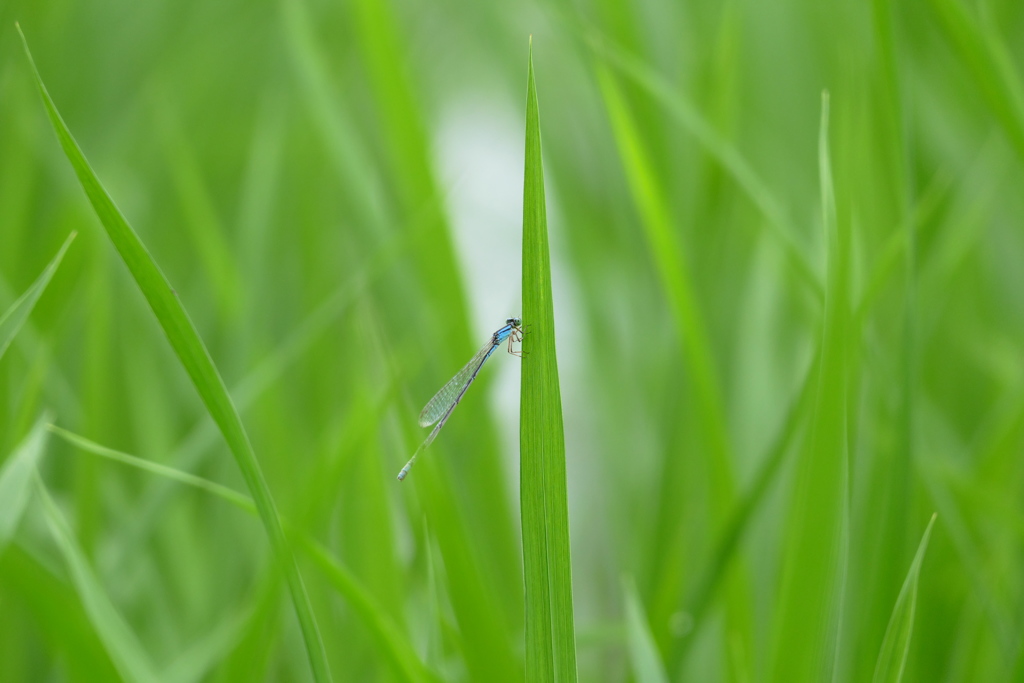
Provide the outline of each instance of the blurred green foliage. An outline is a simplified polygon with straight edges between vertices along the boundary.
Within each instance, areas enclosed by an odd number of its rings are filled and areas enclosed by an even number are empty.
[[[291,537],[336,680],[523,680],[524,602],[514,438],[516,414],[490,408],[501,372],[519,361],[497,358],[404,484],[393,479],[423,435],[414,424],[419,408],[511,313],[507,306],[478,315],[481,298],[519,291],[518,249],[503,248],[507,225],[465,222],[460,187],[483,188],[485,202],[522,194],[520,156],[507,184],[482,173],[503,148],[524,148],[527,38],[533,35],[546,178],[566,450],[579,680],[897,680],[905,649],[905,680],[1011,680],[1024,677],[1022,490],[1024,486],[1024,194],[1024,4],[1004,0],[671,3],[660,0],[585,3],[215,2],[5,1],[0,6],[0,319],[41,275],[72,231],[80,233],[0,363],[0,490],[20,489],[0,502],[9,541],[0,545],[0,679],[96,681],[144,671],[164,680],[306,680],[312,675],[298,623],[259,521],[207,489],[40,431],[42,416],[96,444],[247,493],[237,466],[87,201],[51,130],[13,26],[19,20],[49,91],[96,173],[170,281],[226,382]],[[925,552],[914,560],[932,514],[938,513]],[[460,138],[486,142],[455,154]]]

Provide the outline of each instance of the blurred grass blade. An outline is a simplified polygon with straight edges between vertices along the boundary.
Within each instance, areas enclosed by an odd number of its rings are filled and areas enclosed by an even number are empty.
[[[239,642],[245,626],[253,617],[254,605],[246,604],[241,608],[222,616],[221,621],[201,634],[194,634],[192,645],[176,656],[172,662],[164,667],[160,673],[162,683],[196,683],[215,679],[214,672],[227,653]]]
[[[1015,66],[1013,53],[1005,46],[999,31],[976,18],[961,0],[931,0],[931,4],[942,25],[973,77],[973,84],[978,87],[1014,147],[1019,158],[1024,159],[1024,87]]]
[[[0,359],[4,355],[11,342],[26,320],[60,264],[67,249],[77,233],[72,232],[66,239],[58,252],[32,285],[11,306],[0,318]]]
[[[99,456],[159,475],[168,479],[200,489],[217,496],[249,512],[258,512],[251,499],[227,487],[189,473],[109,448],[84,437],[52,424],[46,428],[72,445]]]
[[[761,179],[736,148],[723,138],[690,101],[677,92],[675,88],[646,65],[591,31],[587,42],[610,65],[662,104],[670,115],[699,142],[702,146],[729,174],[767,221],[768,234],[778,245],[811,292],[820,299],[822,292],[822,285],[804,250],[793,236],[796,231],[781,202]],[[597,66],[599,82],[607,81],[606,68]]]
[[[554,320],[537,94],[533,67],[531,38],[527,97],[523,234],[523,320],[530,326],[524,340],[521,378],[521,508],[526,599],[526,681],[577,681],[567,502],[564,434],[556,354]]]
[[[1017,632],[1015,606],[1000,598],[999,587],[995,571],[985,563],[985,543],[976,537],[977,532],[972,528],[971,513],[957,497],[950,483],[963,475],[961,470],[941,471],[950,467],[941,468],[929,459],[925,459],[918,471],[923,482],[929,491],[932,503],[944,520],[943,528],[951,541],[961,566],[958,570],[967,576],[969,588],[978,598],[989,631],[994,635],[993,642],[999,646],[1005,657],[1015,656],[1019,636]],[[935,452],[940,452],[940,446],[931,445]]]
[[[735,560],[744,535],[756,519],[755,515],[779,477],[787,454],[794,450],[793,444],[804,429],[815,387],[816,369],[813,365],[808,371],[799,394],[793,402],[778,434],[751,485],[739,500],[715,542],[714,549],[705,562],[702,569],[695,573],[694,587],[683,606],[684,611],[692,617],[694,629],[673,652],[670,661],[670,670],[676,670],[675,666],[698,639],[698,633],[710,623],[705,614],[712,605],[719,586],[728,573],[730,563]]]
[[[279,381],[291,364],[307,352],[318,336],[323,334],[351,305],[362,294],[366,277],[360,272],[347,284],[339,289],[292,330],[286,339],[243,378],[229,393],[233,397],[237,409],[244,412]],[[143,503],[127,535],[128,540],[121,555],[125,556],[137,544],[142,543],[155,525],[154,520],[163,514],[169,503],[172,489],[166,480],[162,479],[157,483],[150,485],[142,495]],[[218,441],[217,427],[206,419],[201,419],[170,454],[168,462],[174,463],[178,470],[195,471],[202,465],[204,459]]]
[[[49,418],[43,415],[0,468],[0,556],[16,531],[28,500],[30,480],[46,439],[45,426]]]
[[[342,185],[353,189],[347,195],[359,217],[359,222],[366,223],[380,229],[387,229],[386,218],[383,213],[387,206],[383,191],[374,171],[375,167],[348,117],[348,110],[336,104],[342,99],[335,89],[336,78],[332,75],[329,60],[317,47],[313,20],[302,0],[279,0],[279,6],[288,55],[293,64],[296,77],[323,139]]]
[[[640,598],[634,582],[631,578],[622,580],[626,614],[626,632],[629,655],[635,680],[642,683],[668,683],[669,679],[659,655],[657,647],[650,631]]]
[[[217,303],[221,318],[228,318],[237,311],[242,297],[239,270],[233,258],[223,222],[219,217],[213,195],[189,136],[183,131],[170,103],[170,96],[161,92],[153,108],[171,183],[176,192],[189,245],[199,261],[204,265],[200,274],[207,284],[204,288]]]
[[[382,658],[389,663],[400,679],[412,683],[423,681],[435,683],[441,680],[418,659],[413,646],[384,609],[362,585],[354,575],[334,558],[325,548],[310,537],[296,535],[296,540],[328,581],[348,602],[354,611],[358,613],[382,649]]]
[[[673,222],[669,201],[644,142],[642,133],[615,78],[607,68],[599,66],[597,70],[598,81],[633,199],[642,224],[648,250],[657,268],[660,282],[672,314],[681,355],[692,381],[686,390],[692,394],[700,432],[701,456],[707,463],[712,528],[723,528],[734,505],[736,492],[732,450],[717,366],[710,339],[706,316],[701,308],[683,243]],[[743,577],[736,574],[727,576],[728,626],[746,652],[750,649],[751,628]],[[682,586],[676,568],[664,572],[657,590],[660,605],[676,604],[681,598]],[[678,534],[664,555],[678,557],[685,555],[679,546],[681,538]],[[668,623],[659,615],[654,615],[653,622]]]
[[[202,340],[176,294],[140,239],[122,215],[94,173],[63,121],[44,85],[19,26],[18,30],[38,88],[54,130],[63,149],[104,228],[149,304],[175,352],[232,452],[255,502],[270,541],[274,556],[287,580],[315,679],[319,681],[331,680],[327,658],[312,609],[293,554],[287,543],[270,491],[242,423],[223,382]]]
[[[352,573],[342,565],[319,543],[300,530],[286,524],[290,537],[316,564],[330,583],[362,618],[403,680],[413,682],[434,680],[433,675],[416,659],[414,649],[384,609]],[[257,514],[256,507],[251,499],[225,486],[183,471],[112,449],[55,425],[46,425],[47,429],[73,445],[87,452],[164,477],[172,481],[191,486],[218,497],[251,514]]]
[[[828,140],[829,104],[828,94],[823,92],[819,147],[819,156],[823,226],[827,236],[827,278],[824,313],[819,351],[816,394],[813,400],[810,435],[797,461],[790,508],[785,530],[786,544],[783,556],[782,581],[775,622],[771,680],[801,683],[831,680],[841,612],[842,585],[845,577],[846,534],[848,529],[847,402],[848,365],[846,339],[849,322],[849,237],[837,219]]]
[[[731,461],[729,439],[719,382],[704,315],[700,309],[683,245],[676,235],[667,199],[643,143],[639,128],[631,115],[622,92],[607,69],[598,68],[597,75],[632,195],[643,225],[648,249],[656,265],[661,284],[671,309],[687,369],[692,375],[693,392],[706,442],[711,475],[712,504],[721,522],[731,505],[735,490]]]
[[[902,680],[910,645],[916,606],[920,570],[937,514],[933,514],[927,526],[895,605],[885,634],[873,677],[873,683],[898,683]]]
[[[88,617],[118,671],[125,680],[144,682],[160,680],[154,665],[134,633],[117,611],[94,573],[61,512],[37,473],[36,477],[37,489],[46,519],[58,547],[65,561],[73,583]]]

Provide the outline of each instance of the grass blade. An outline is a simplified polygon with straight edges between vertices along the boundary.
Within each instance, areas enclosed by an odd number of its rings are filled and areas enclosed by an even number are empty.
[[[729,174],[767,221],[767,231],[772,240],[777,244],[811,293],[818,299],[822,294],[822,286],[804,250],[794,236],[796,230],[781,201],[734,146],[722,137],[691,102],[649,67],[591,31],[587,39],[595,52],[611,66],[658,101],[680,126],[692,135],[701,145]],[[602,67],[598,69],[599,80],[604,80]]]
[[[196,683],[214,678],[212,673],[215,667],[241,638],[245,626],[252,618],[253,607],[247,606],[224,616],[220,622],[211,629],[195,635],[193,644],[183,652],[175,657],[173,661],[161,671],[161,677],[164,683]]]
[[[645,683],[668,683],[669,680],[664,665],[659,656],[658,649],[650,630],[640,597],[637,591],[635,582],[630,579],[623,579],[623,589],[625,600],[627,641],[631,664],[635,680]]]
[[[1024,89],[1021,85],[1021,78],[1015,67],[1013,54],[1004,44],[999,32],[977,18],[958,0],[932,0],[931,4],[949,38],[974,78],[974,83],[979,89],[1019,156],[1024,159]]]
[[[414,649],[387,612],[357,578],[343,565],[338,562],[326,548],[305,533],[286,523],[290,539],[318,566],[326,579],[362,618],[403,680],[413,683],[434,680],[434,675],[415,658]],[[45,427],[72,445],[87,452],[164,477],[171,481],[187,485],[218,497],[250,514],[257,514],[256,507],[251,499],[230,488],[195,475],[106,447],[82,436],[51,424]]]
[[[921,565],[937,515],[933,514],[927,526],[895,605],[885,634],[873,677],[874,683],[897,683],[902,680],[908,654],[916,608],[918,585]]]
[[[56,255],[33,283],[0,318],[0,357],[1,359],[14,337],[21,328],[49,283],[53,275],[60,264],[67,249],[77,233],[72,232],[65,241]]]
[[[831,680],[841,609],[841,598],[845,564],[845,535],[848,528],[847,403],[848,368],[846,338],[849,321],[849,237],[837,221],[828,140],[829,102],[827,92],[823,95],[819,147],[823,221],[828,247],[828,267],[824,314],[819,351],[817,384],[809,439],[800,454],[786,529],[787,540],[783,558],[782,581],[772,656],[772,680],[811,681]]]
[[[0,555],[4,550],[16,531],[28,500],[30,479],[40,456],[46,438],[45,427],[48,418],[44,415],[37,423],[0,468]]]
[[[125,680],[146,682],[159,680],[156,668],[134,633],[118,613],[96,576],[61,512],[49,494],[42,480],[36,476],[37,489],[48,524],[59,549],[66,563],[72,580],[90,621],[120,674]]]
[[[734,504],[736,493],[732,449],[720,383],[706,316],[702,310],[683,243],[678,237],[666,192],[652,162],[639,125],[631,112],[625,97],[612,74],[607,68],[597,67],[599,84],[633,198],[643,226],[648,250],[656,265],[661,285],[671,311],[682,358],[692,378],[692,394],[701,432],[702,456],[707,462],[709,497],[713,526],[722,529]],[[746,614],[743,577],[738,573],[728,577],[728,628],[736,633],[745,650],[749,649],[750,635],[749,618]],[[666,556],[677,558],[677,562],[661,572],[656,591],[660,597],[655,602],[663,607],[677,603],[681,598],[682,585],[678,576],[678,558],[682,557],[678,543],[673,543]],[[652,623],[667,624],[667,616],[652,611]],[[663,641],[666,631],[654,634],[663,648],[668,645]],[[667,480],[678,480],[669,473]]]
[[[257,512],[252,500],[230,488],[186,472],[109,448],[50,423],[47,429],[76,447],[99,456],[149,472],[183,484],[189,485],[221,498],[248,512]]]
[[[723,518],[733,501],[735,486],[731,463],[731,449],[721,393],[705,317],[700,307],[682,242],[677,237],[667,199],[644,145],[638,125],[630,113],[625,98],[609,71],[603,68],[596,72],[633,197],[641,218],[649,251],[656,264],[661,283],[670,306],[687,368],[693,375],[693,392],[705,433],[710,467],[713,504],[717,513]]]
[[[805,427],[805,420],[814,392],[816,375],[813,366],[808,372],[798,396],[794,400],[787,416],[753,482],[739,500],[715,542],[714,550],[702,567],[695,575],[694,587],[683,606],[686,612],[693,617],[694,629],[672,653],[669,663],[669,669],[675,671],[679,662],[698,638],[700,632],[709,622],[705,615],[712,605],[719,586],[728,575],[730,563],[736,560],[742,538],[756,518],[755,514],[780,475],[787,455],[794,450],[793,445]]]
[[[526,596],[526,681],[576,681],[577,676],[572,597],[564,438],[555,344],[555,333],[537,94],[533,67],[531,38],[527,97],[523,237],[523,318],[530,327],[523,344],[524,355],[521,376],[521,509]]]
[[[36,83],[54,130],[63,149],[104,228],[143,294],[211,416],[217,424],[236,460],[256,505],[270,541],[273,554],[287,580],[315,679],[319,681],[331,680],[327,658],[309,599],[292,552],[287,542],[268,486],[243,426],[222,379],[190,318],[164,275],[138,236],[122,215],[96,176],[62,119],[43,83],[19,25],[18,30]]]
[[[32,606],[33,612],[39,616],[38,623],[51,661],[59,661],[63,672],[54,676],[70,683],[89,683],[93,681],[117,681],[121,677],[75,591],[61,571],[54,572],[52,558],[40,548],[36,549],[13,543],[8,549],[0,563],[0,583],[6,595],[17,594],[17,601],[5,597],[3,626],[17,625],[18,601]],[[22,674],[20,678],[9,648],[3,655],[5,679],[26,680],[43,675],[39,669],[21,668]],[[3,645],[17,647],[18,639],[10,637],[11,630],[7,629]]]

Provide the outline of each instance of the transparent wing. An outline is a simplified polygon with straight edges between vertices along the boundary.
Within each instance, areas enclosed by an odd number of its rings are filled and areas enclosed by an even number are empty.
[[[447,383],[443,386],[421,411],[419,418],[420,427],[426,427],[435,423],[444,415],[459,396],[466,384],[472,381],[484,361],[496,346],[489,340],[460,371]]]

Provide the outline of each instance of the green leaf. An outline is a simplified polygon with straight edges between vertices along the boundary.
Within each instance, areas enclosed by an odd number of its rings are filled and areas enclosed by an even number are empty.
[[[642,683],[668,683],[669,679],[659,655],[657,646],[650,631],[646,616],[633,579],[623,579],[623,587],[626,615],[626,630],[628,649],[635,679]]]
[[[189,316],[164,275],[138,236],[120,212],[100,182],[60,116],[38,72],[24,36],[19,25],[18,30],[37,85],[52,126],[64,151],[104,228],[151,308],[173,349],[231,450],[253,498],[270,541],[273,554],[288,583],[315,679],[321,681],[331,680],[326,654],[308,595],[302,582],[294,556],[286,540],[279,517],[268,486],[244,428],[221,377]]]
[[[52,424],[47,429],[76,447],[99,456],[159,475],[173,481],[192,486],[217,496],[248,512],[255,513],[256,508],[251,499],[227,487],[189,473],[109,448],[84,437]]]
[[[363,620],[402,679],[411,682],[435,680],[433,674],[416,659],[413,647],[388,614],[350,570],[336,560],[328,550],[304,532],[285,522],[289,536],[321,570],[322,574]],[[193,487],[220,498],[252,515],[258,511],[252,500],[230,488],[183,471],[112,449],[55,425],[47,425],[48,429],[71,444],[87,452],[164,477],[169,480]]]
[[[73,583],[91,623],[119,672],[126,680],[147,682],[160,680],[155,666],[132,630],[119,614],[96,576],[61,512],[40,478],[36,476],[37,489],[49,527],[68,568]]]
[[[874,683],[897,683],[902,680],[910,645],[916,606],[920,570],[937,514],[933,514],[927,526],[895,605],[885,634],[873,677]]]
[[[76,592],[75,586],[67,580],[66,571],[54,571],[55,557],[39,543],[10,545],[0,564],[0,584],[5,592],[3,626],[8,627],[2,643],[24,649],[24,641],[9,636],[20,626],[24,628],[25,622],[17,619],[19,602],[29,608],[41,637],[40,652],[45,652],[50,661],[59,661],[61,673],[56,676],[70,683],[97,681],[116,681],[122,678]],[[17,676],[18,667],[8,648],[3,658],[5,679],[26,680],[38,676],[37,663],[21,667],[22,675]]]
[[[784,208],[783,203],[760,177],[738,149],[720,135],[694,104],[673,85],[639,60],[590,31],[588,37],[591,47],[610,65],[661,104],[669,115],[699,143],[730,175],[738,187],[767,220],[767,234],[780,248],[798,276],[817,298],[822,295],[822,286],[805,252],[794,236],[796,229]],[[605,67],[598,66],[597,71],[600,86],[606,91],[609,78]]]
[[[667,193],[653,163],[641,129],[632,113],[624,94],[610,71],[598,66],[597,76],[633,199],[640,217],[649,253],[656,266],[659,278],[672,315],[681,356],[691,379],[685,389],[692,397],[703,446],[699,457],[707,463],[709,499],[712,516],[710,523],[716,529],[722,529],[735,502],[736,490],[732,450],[718,370],[706,317],[702,309],[687,258],[685,244],[679,237],[673,218]],[[742,576],[736,574],[725,577],[729,583],[727,620],[731,629],[746,650],[750,639],[750,620],[746,609],[745,586]],[[663,607],[680,602],[683,585],[678,576],[685,553],[680,546],[681,538],[677,535],[664,555],[675,558],[675,567],[662,573],[662,578],[655,590],[659,597],[655,602]],[[654,620],[666,624],[665,620],[655,615]]]
[[[1,555],[16,531],[28,500],[30,480],[46,439],[45,426],[49,418],[44,415],[37,422],[31,430],[0,468],[0,553]]]
[[[649,252],[656,265],[661,284],[673,315],[682,355],[693,378],[691,388],[704,432],[711,477],[712,506],[722,520],[733,502],[735,487],[731,461],[731,449],[716,365],[705,319],[698,300],[685,253],[685,245],[678,239],[666,196],[644,144],[639,127],[630,112],[625,98],[608,69],[599,68],[598,78],[635,204],[640,215]]]
[[[973,85],[979,88],[989,107],[1001,125],[1020,158],[1024,158],[1024,89],[1021,85],[1021,77],[1014,64],[1013,54],[1007,48],[998,30],[975,17],[960,0],[931,0],[931,4],[948,36],[973,76]]]
[[[521,469],[521,511],[526,597],[526,681],[575,681],[577,676],[571,579],[564,436],[555,344],[555,332],[537,94],[533,67],[531,38],[527,94],[522,267],[523,319],[529,327],[523,343],[520,443]]]
[[[756,520],[755,512],[759,512],[772,486],[776,484],[786,458],[799,434],[803,430],[815,388],[814,382],[816,375],[812,368],[807,374],[799,394],[794,400],[781,427],[752,483],[737,502],[727,521],[715,541],[714,548],[700,570],[695,573],[696,578],[693,589],[685,604],[685,610],[692,618],[694,627],[674,653],[670,664],[679,660],[698,639],[697,634],[709,625],[706,613],[712,605],[718,587],[728,574],[730,564],[736,560],[743,536]]]
[[[824,316],[817,362],[816,388],[813,400],[810,435],[798,459],[786,528],[786,545],[783,557],[782,584],[775,622],[771,680],[802,682],[831,680],[842,607],[842,588],[845,575],[848,523],[848,387],[847,331],[849,327],[849,237],[837,219],[828,140],[829,106],[828,93],[823,94],[819,141],[819,164],[822,201],[822,221],[827,237],[827,280]]]
[[[66,239],[57,254],[35,281],[12,305],[0,318],[0,359],[30,314],[38,300],[48,285],[53,275],[60,264],[67,249],[77,233],[72,232]]]

